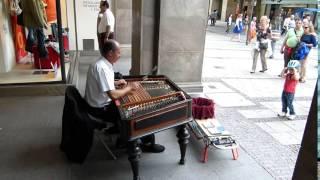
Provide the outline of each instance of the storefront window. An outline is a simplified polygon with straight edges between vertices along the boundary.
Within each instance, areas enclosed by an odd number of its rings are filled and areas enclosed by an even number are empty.
[[[44,0],[40,1],[20,0],[2,0],[0,3],[0,23],[1,27],[0,34],[0,85],[7,84],[34,83],[65,82],[65,78],[70,66],[68,56],[69,46],[66,4],[66,0],[60,0],[61,19],[62,29],[62,44],[59,44],[58,26],[56,6],[56,0]],[[59,45],[63,46],[63,55],[61,57]]]

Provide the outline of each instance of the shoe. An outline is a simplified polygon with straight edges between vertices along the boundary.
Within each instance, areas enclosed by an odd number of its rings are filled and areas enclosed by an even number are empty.
[[[280,112],[279,114],[278,112],[278,117],[285,117],[286,115],[286,113],[284,112]]]
[[[290,115],[286,117],[290,120],[294,120],[296,116],[294,115]]]
[[[281,73],[280,75],[279,73],[278,77],[282,77]]]
[[[165,147],[161,145],[157,144],[152,144],[154,145],[141,145],[141,148],[142,152],[158,153],[160,153],[164,151],[165,149]]]
[[[260,70],[259,72],[263,73],[269,69],[264,69],[266,70]]]
[[[300,84],[301,83],[305,83],[307,81],[304,79],[299,79]]]
[[[274,57],[272,54],[270,57],[269,55],[269,59],[273,59]]]
[[[255,71],[250,71],[251,74],[255,73]]]

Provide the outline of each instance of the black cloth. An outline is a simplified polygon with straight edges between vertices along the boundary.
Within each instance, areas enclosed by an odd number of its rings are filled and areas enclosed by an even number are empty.
[[[68,86],[66,90],[65,97],[65,102],[63,111],[62,124],[62,137],[60,147],[61,150],[64,151],[68,159],[73,162],[79,163],[83,163],[92,145],[93,139],[94,123],[89,117],[87,113],[88,104],[81,96],[76,88],[72,86]]]
[[[261,29],[258,30],[257,35],[257,39],[260,43],[262,39],[268,39],[268,38],[271,34],[271,30],[269,28],[265,31],[267,32],[263,32],[263,30]]]

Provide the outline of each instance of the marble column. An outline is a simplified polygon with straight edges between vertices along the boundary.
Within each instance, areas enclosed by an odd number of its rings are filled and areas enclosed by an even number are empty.
[[[228,15],[227,13],[226,15],[228,3],[228,0],[222,0],[222,4],[221,15],[221,20],[226,20],[226,19]]]

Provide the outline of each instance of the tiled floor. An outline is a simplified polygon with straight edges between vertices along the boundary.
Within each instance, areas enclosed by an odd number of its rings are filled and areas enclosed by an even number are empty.
[[[213,101],[219,105],[219,106],[224,107],[231,107],[248,106],[254,106],[255,104],[239,94],[240,93],[215,93],[211,94],[206,94],[209,98],[215,100]]]
[[[311,101],[298,101],[294,101],[293,103],[296,115],[308,115],[309,111],[309,108],[311,104]],[[279,112],[282,110],[282,106],[281,102],[260,102],[261,104],[274,112],[278,113]],[[308,102],[309,102],[309,105],[307,107]]]
[[[306,122],[306,120],[298,120],[294,121],[279,121],[275,122],[257,123],[255,124],[258,126],[273,137],[274,138],[280,143],[283,145],[287,145],[300,144],[302,139],[303,134]]]
[[[281,97],[281,94],[283,89],[283,85],[284,81],[281,79],[249,79],[251,80],[245,79],[223,79],[224,82],[250,97],[254,98],[269,97]],[[312,95],[314,91],[314,88],[315,80],[309,80],[307,83],[303,84],[299,84],[300,86],[304,86],[304,87],[303,91],[299,91],[299,85],[297,88],[296,92],[295,97],[304,97],[307,95]]]
[[[218,82],[212,82],[210,83],[204,83],[203,86],[204,86],[203,89],[204,87],[203,92],[206,93],[212,93],[227,92],[234,92],[234,91],[223,84],[224,83]]]
[[[253,110],[238,110],[238,112],[244,116],[244,117],[248,119],[263,118],[268,118],[277,117],[277,115],[274,111],[267,109],[257,109]]]

